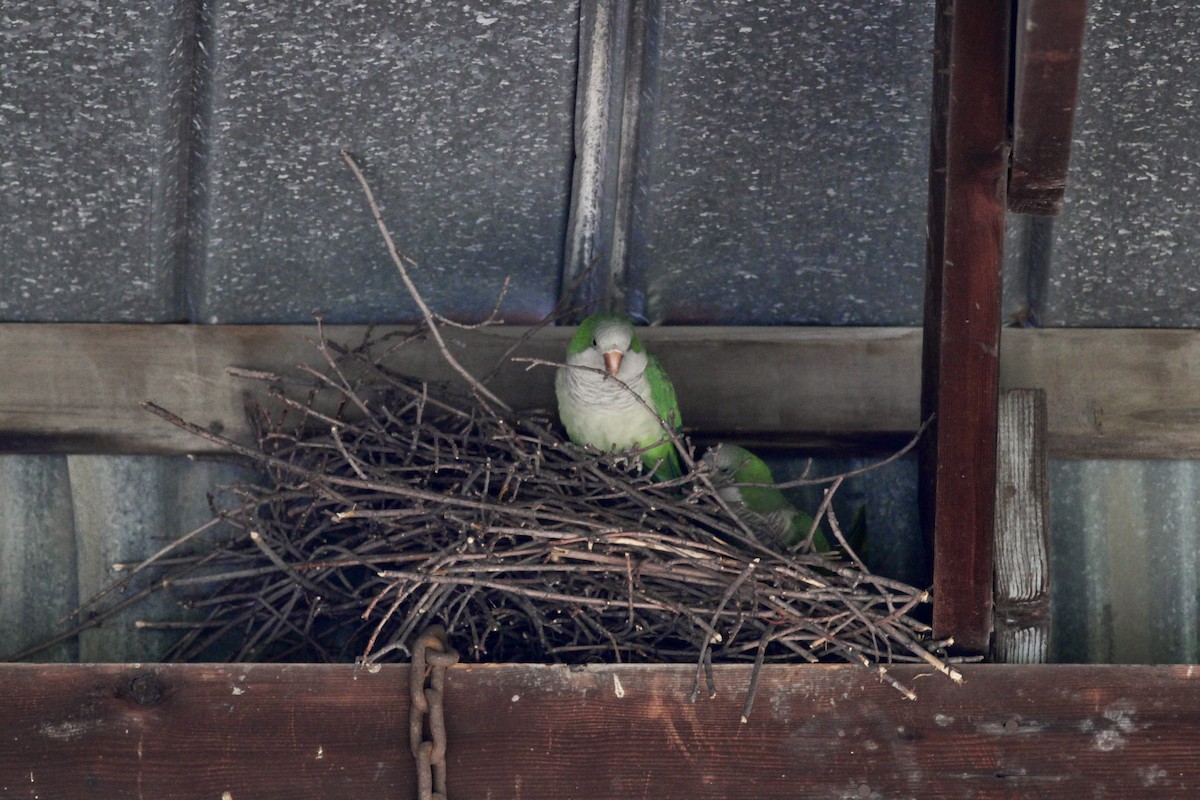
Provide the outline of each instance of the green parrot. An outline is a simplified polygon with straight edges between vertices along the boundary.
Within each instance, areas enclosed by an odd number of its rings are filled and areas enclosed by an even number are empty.
[[[559,415],[571,441],[580,445],[589,445],[603,451],[643,450],[642,461],[658,480],[666,480],[683,475],[680,459],[666,426],[675,431],[681,430],[681,418],[675,390],[660,362],[647,351],[637,336],[632,322],[624,315],[602,312],[591,315],[581,323],[567,347],[566,366],[558,369],[555,384]]]
[[[777,544],[790,549],[806,538],[813,524],[812,516],[796,508],[781,491],[771,486],[738,486],[732,484],[774,484],[775,480],[768,466],[763,460],[742,447],[721,442],[716,448],[708,450],[703,459],[714,471],[714,484],[720,496],[736,512],[749,511],[748,517],[775,538]],[[823,554],[834,550],[823,530],[819,526],[812,538],[813,549]]]

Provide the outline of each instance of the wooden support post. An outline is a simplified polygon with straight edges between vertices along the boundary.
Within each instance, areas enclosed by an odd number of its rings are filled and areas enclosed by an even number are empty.
[[[934,541],[934,628],[936,637],[952,637],[963,652],[984,653],[988,650],[992,620],[992,529],[994,524],[997,396],[999,375],[1000,289],[1007,168],[1007,122],[1010,0],[940,0],[937,5],[933,130],[930,171],[930,206],[922,402],[922,416],[936,418],[923,454],[922,506],[925,524]]]
[[[1047,412],[1045,391],[1040,389],[1012,389],[1000,394],[996,503],[997,507],[995,539],[995,625],[994,660],[1003,663],[1045,663],[1048,659],[1051,626],[1048,509],[1048,480],[1046,456]]]
[[[1017,17],[1014,100],[1013,149],[1007,200],[1009,209],[1017,213],[1052,215],[1061,211],[1066,186],[1088,0],[1020,0]]]

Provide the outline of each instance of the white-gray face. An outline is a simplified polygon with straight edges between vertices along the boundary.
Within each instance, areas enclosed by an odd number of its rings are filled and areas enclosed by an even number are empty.
[[[567,358],[567,363],[573,366],[585,367],[588,369],[568,371],[567,379],[572,386],[587,387],[584,393],[597,393],[605,397],[624,395],[628,401],[636,402],[625,388],[610,380],[606,380],[601,371],[607,371],[604,353],[597,347],[590,347],[580,353]],[[646,355],[632,351],[624,351],[615,377],[639,394],[649,399],[649,388],[646,383],[645,372],[648,363]],[[620,405],[628,404],[623,401]]]
[[[633,326],[618,320],[600,322],[596,327],[592,346],[566,360],[569,364],[587,367],[593,370],[607,370],[610,362],[605,354],[619,354],[619,365],[615,377],[643,396],[648,398],[648,388],[645,384],[644,373],[648,363],[646,355],[630,350],[633,334]],[[572,381],[589,385],[592,391],[596,391],[595,387],[603,382],[603,375],[579,371],[571,377]],[[623,388],[610,383],[599,391],[607,395],[625,393]]]
[[[630,347],[633,333],[632,326],[628,323],[616,320],[609,320],[599,323],[596,327],[594,339],[596,348],[602,353],[613,351],[627,352]]]
[[[580,408],[606,409],[614,413],[627,413],[632,409],[644,409],[641,403],[650,401],[650,389],[645,376],[648,360],[645,354],[630,350],[633,334],[632,325],[615,320],[603,322],[597,325],[591,346],[567,358],[567,364],[587,369],[560,369],[555,383],[559,391],[560,409],[563,404]],[[619,354],[619,363],[615,377],[617,381],[608,380],[604,373],[609,371],[612,354]],[[655,426],[654,431],[660,431],[660,425],[650,412],[641,410],[634,412],[637,417],[647,417]]]

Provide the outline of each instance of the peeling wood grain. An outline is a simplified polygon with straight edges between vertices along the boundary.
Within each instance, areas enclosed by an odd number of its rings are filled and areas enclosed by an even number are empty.
[[[448,788],[451,797],[621,798],[840,797],[1006,798],[1047,794],[1064,797],[1192,797],[1200,786],[1193,732],[1200,723],[1200,672],[1195,667],[1033,666],[966,665],[963,686],[933,677],[917,681],[920,697],[911,703],[861,668],[836,666],[765,667],[750,723],[738,722],[749,668],[717,666],[718,697],[689,703],[693,666],[601,666],[586,668],[512,665],[454,667],[447,676]],[[1,667],[0,784],[7,796],[135,798],[185,796],[293,800],[413,796],[414,778],[407,742],[406,666],[388,666],[372,674],[346,665],[13,665]],[[906,667],[895,671],[909,682],[923,670]]]
[[[996,498],[995,562],[994,657],[1000,663],[1044,663],[1048,657],[1051,627],[1049,533],[1049,492],[1045,445],[1046,433],[1046,399],[1043,390],[1013,389],[1000,394]]]

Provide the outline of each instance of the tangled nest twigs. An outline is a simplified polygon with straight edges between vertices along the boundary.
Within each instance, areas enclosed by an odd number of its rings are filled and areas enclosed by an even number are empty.
[[[812,552],[783,554],[750,537],[712,492],[704,466],[673,482],[655,483],[615,455],[597,455],[564,442],[537,413],[501,412],[474,394],[418,382],[383,364],[382,351],[402,363],[405,345],[421,333],[384,337],[345,349],[320,337],[327,368],[307,371],[312,383],[302,391],[271,389],[280,412],[258,405],[259,449],[220,440],[266,467],[265,483],[233,487],[237,502],[223,515],[234,537],[211,550],[158,553],[162,588],[175,592],[200,617],[169,624],[186,630],[168,659],[371,661],[405,656],[407,644],[429,624],[442,623],[460,651],[480,661],[628,662],[695,662],[699,680],[714,660],[753,663],[836,660],[879,667],[880,675],[909,697],[913,692],[888,676],[883,663],[924,662],[955,678],[953,667],[932,652],[925,626],[909,615],[928,593]],[[207,438],[221,439],[152,405],[158,415]]]
[[[241,373],[269,384],[272,401],[251,409],[258,431],[258,448],[245,447],[147,404],[158,416],[249,458],[266,471],[266,481],[229,488],[233,504],[219,516],[233,534],[225,541],[197,547],[200,531],[192,532],[140,564],[131,565],[116,591],[150,569],[159,570],[157,587],[176,595],[190,612],[178,621],[144,624],[184,631],[167,658],[176,660],[331,661],[404,659],[409,644],[430,624],[443,624],[456,648],[474,660],[580,663],[594,661],[695,662],[697,694],[703,679],[714,692],[711,664],[717,660],[756,664],[744,713],[748,715],[759,668],[763,663],[836,660],[876,667],[881,678],[912,699],[915,693],[888,674],[885,663],[925,663],[957,681],[962,678],[911,612],[930,598],[924,591],[872,574],[857,560],[833,560],[812,552],[784,553],[764,545],[713,489],[713,476],[703,463],[675,481],[657,483],[628,465],[639,460],[584,451],[559,438],[544,415],[514,411],[452,358],[439,331],[444,324],[421,299],[356,164],[343,153],[364,189],[396,265],[426,321],[409,334],[389,334],[347,348],[319,336],[320,369],[304,368],[306,384],[287,388],[276,375]],[[404,375],[405,346],[427,335],[467,385],[459,390],[418,381]],[[99,597],[89,602],[89,624],[128,604]]]

